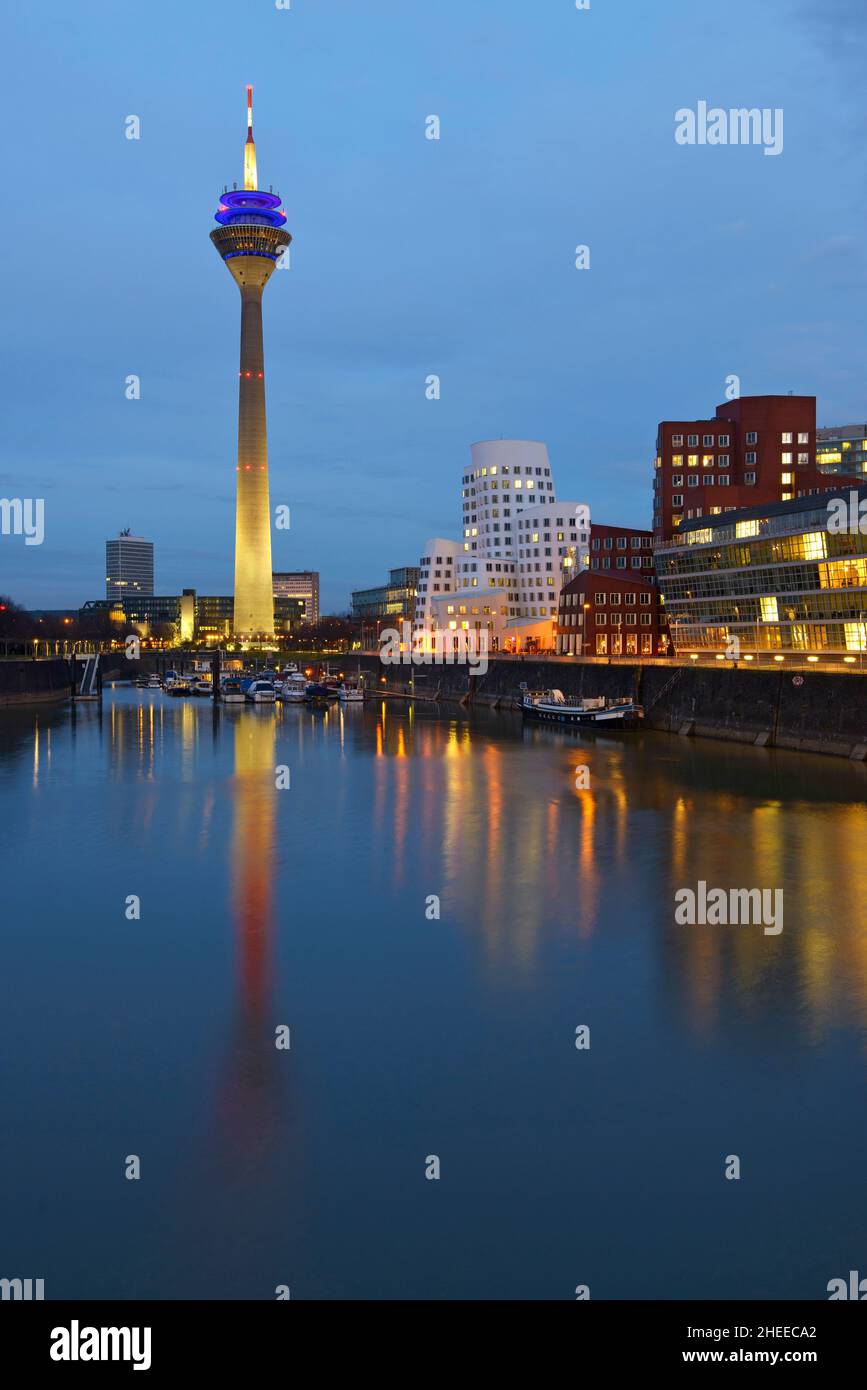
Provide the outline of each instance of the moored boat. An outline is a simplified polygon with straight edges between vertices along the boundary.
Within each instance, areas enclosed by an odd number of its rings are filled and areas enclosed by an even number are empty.
[[[224,703],[231,704],[246,704],[246,696],[240,680],[236,679],[227,679],[222,683],[221,690],[221,698]]]
[[[363,684],[360,678],[349,678],[343,680],[338,689],[338,697],[341,703],[362,703],[364,699],[364,689]]]
[[[171,684],[167,684],[165,688],[167,694],[177,697],[185,697],[191,694],[190,682],[185,677],[177,677]]]
[[[277,697],[272,681],[256,679],[249,683],[245,692],[245,697],[248,702],[257,703],[273,703]]]
[[[305,701],[309,682],[304,675],[297,672],[287,675],[283,681],[279,696],[284,703],[301,703]]]
[[[616,698],[596,697],[592,698],[566,697],[558,688],[544,691],[524,691],[521,708],[524,717],[536,721],[570,725],[633,728],[640,726],[644,716],[643,708],[629,697]]]

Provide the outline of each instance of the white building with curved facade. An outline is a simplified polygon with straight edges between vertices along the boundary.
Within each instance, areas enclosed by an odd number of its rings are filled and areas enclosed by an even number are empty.
[[[490,440],[472,444],[470,467],[461,475],[461,542],[448,542],[441,538],[429,542],[422,558],[419,600],[416,607],[414,642],[429,650],[435,632],[488,632],[489,650],[553,650],[564,561],[568,578],[575,574],[569,565],[589,565],[590,515],[587,504],[558,500],[546,446],[538,441]]]

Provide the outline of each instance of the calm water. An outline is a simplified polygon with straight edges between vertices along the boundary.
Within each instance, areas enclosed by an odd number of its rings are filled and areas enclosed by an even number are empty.
[[[584,1282],[594,1298],[825,1298],[828,1279],[867,1267],[865,1074],[867,938],[861,879],[867,841],[866,770],[842,762],[640,734],[605,738],[527,729],[511,714],[463,718],[419,708],[231,710],[148,692],[114,691],[103,707],[0,714],[0,839],[4,861],[0,980],[0,1064],[2,1079],[0,1276],[45,1277],[47,1297],[270,1298],[281,1283],[297,1298],[567,1298]],[[711,885],[784,887],[785,930],[772,938],[756,927],[676,927],[672,894],[701,878]],[[726,1155],[740,1155],[742,1181],[723,1179]],[[124,1159],[141,1156],[141,1181],[125,1180]],[[591,1026],[590,1052],[574,1049],[577,1025]],[[425,1180],[425,1157],[440,1157],[441,1181]],[[278,1025],[291,1027],[291,1051],[274,1048]],[[575,790],[576,765],[590,767],[590,791]],[[126,921],[125,899],[140,896],[141,921]],[[291,789],[275,791],[276,766],[290,767]],[[439,894],[441,920],[426,920],[425,901]]]

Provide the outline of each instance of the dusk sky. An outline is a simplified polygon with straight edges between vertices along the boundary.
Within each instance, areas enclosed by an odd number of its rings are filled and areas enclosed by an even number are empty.
[[[220,190],[242,176],[246,82],[252,82],[260,183],[282,193],[293,240],[291,269],[274,275],[264,300],[271,501],[291,507],[292,529],[274,533],[274,568],[320,570],[323,612],[347,610],[350,590],[383,582],[390,567],[416,563],[428,535],[459,535],[459,486],[473,440],[504,436],[545,440],[561,496],[586,500],[596,521],[650,526],[652,460],[657,421],[712,414],[734,372],[744,393],[815,393],[820,425],[867,421],[864,59],[867,13],[863,0],[730,0],[724,7],[687,0],[594,0],[584,13],[570,0],[294,0],[286,11],[265,0],[6,7],[5,18],[3,421],[0,496],[45,499],[45,544],[0,536],[0,591],[29,606],[62,607],[105,596],[104,541],[126,526],[156,543],[156,593],[232,592],[239,296],[209,239]],[[772,158],[756,147],[680,147],[673,138],[677,108],[707,105],[784,109],[784,152]],[[590,271],[575,270],[576,244],[590,245]],[[141,400],[125,400],[125,377],[141,377]],[[425,399],[427,375],[441,376],[441,400]],[[125,139],[127,116],[141,117],[141,140]],[[441,140],[425,139],[425,118],[440,117]]]

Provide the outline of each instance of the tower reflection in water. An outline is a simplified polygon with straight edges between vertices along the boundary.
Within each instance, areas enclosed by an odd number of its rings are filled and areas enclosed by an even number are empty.
[[[278,1071],[281,1055],[275,1047],[275,1026],[279,1021],[271,1016],[274,924],[275,764],[276,731],[273,710],[246,711],[236,720],[233,732],[234,750],[233,822],[231,836],[231,892],[238,980],[237,1016],[220,1106],[222,1124],[238,1154],[253,1162],[266,1152],[275,1134],[281,1077]]]

